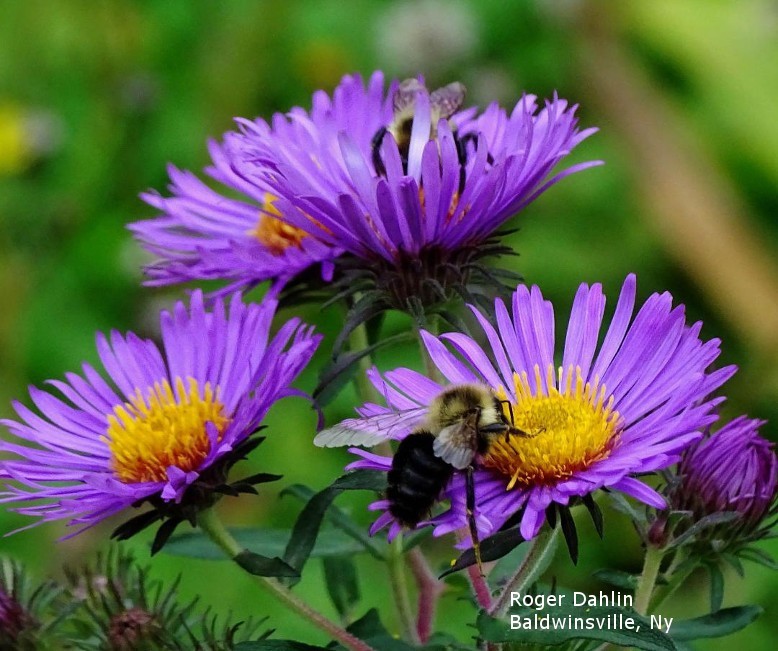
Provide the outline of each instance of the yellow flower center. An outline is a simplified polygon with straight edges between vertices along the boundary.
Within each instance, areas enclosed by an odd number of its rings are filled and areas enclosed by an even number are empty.
[[[608,457],[618,439],[621,415],[612,409],[613,397],[609,397],[605,387],[596,377],[593,382],[584,382],[579,368],[558,369],[558,384],[555,380],[553,365],[548,365],[546,381],[549,391],[544,393],[540,369],[535,366],[535,394],[531,389],[526,372],[513,375],[517,399],[515,404],[503,403],[503,410],[509,420],[513,417],[513,425],[528,435],[511,435],[506,442],[503,436],[496,439],[482,459],[482,465],[498,472],[508,478],[507,489],[547,484],[568,478],[597,461]],[[497,392],[500,399],[507,399],[506,393],[501,386]]]
[[[248,233],[257,239],[273,254],[280,255],[289,247],[294,246],[301,248],[302,241],[308,234],[303,230],[288,224],[279,219],[281,214],[274,204],[278,198],[267,192],[258,223],[255,228]]]
[[[205,425],[210,422],[216,426],[220,438],[230,420],[224,413],[224,406],[219,399],[219,388],[214,389],[207,382],[201,391],[196,379],[188,378],[188,390],[182,378],[175,379],[175,392],[167,380],[158,383],[146,390],[146,395],[139,389],[129,403],[115,407],[113,414],[108,416],[108,429],[103,439],[108,445],[112,455],[111,466],[117,478],[126,483],[164,481],[167,477],[167,468],[174,465],[186,472],[196,470],[208,455],[210,444]]]

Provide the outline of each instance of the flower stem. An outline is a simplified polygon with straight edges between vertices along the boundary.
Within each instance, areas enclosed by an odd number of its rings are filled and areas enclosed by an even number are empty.
[[[445,384],[446,381],[432,359],[428,352],[421,335],[421,331],[417,328],[416,333],[419,343],[420,354],[424,363],[425,375],[431,379],[441,384]],[[437,333],[437,323],[432,323],[428,331],[435,336]]]
[[[258,582],[276,598],[289,608],[337,641],[352,651],[374,651],[374,649],[312,608],[274,578],[256,576]],[[200,512],[198,516],[198,524],[200,528],[229,558],[234,560],[244,550],[232,536],[215,513],[214,509],[210,508]]]
[[[635,611],[642,615],[647,614],[651,598],[659,572],[661,562],[664,554],[662,550],[656,547],[648,545],[644,561],[643,570],[639,578],[635,593]]]
[[[684,567],[681,571],[677,571],[677,569],[687,557],[678,549],[669,567],[665,571],[663,575],[671,580],[661,589],[657,591],[657,593],[650,604],[650,610],[654,611],[664,603],[668,598],[672,596],[679,587],[685,582],[698,566],[696,563],[686,563]]]
[[[529,544],[531,545],[517,571],[507,582],[501,593],[488,613],[494,617],[504,616],[511,604],[511,592],[520,592],[524,590],[537,580],[538,576],[556,550],[558,528],[544,527]]]
[[[404,639],[418,644],[420,641],[410,600],[403,556],[402,534],[398,534],[392,542],[388,558],[388,565],[392,590]]]
[[[477,565],[471,565],[466,570],[472,592],[480,608],[488,612],[490,611],[492,604],[492,595],[486,579]],[[469,534],[466,527],[456,531],[457,540],[461,542],[468,538]]]
[[[432,571],[426,558],[418,547],[415,547],[408,552],[408,560],[418,588],[418,614],[416,628],[420,642],[426,644],[431,634],[434,624],[438,601],[441,595],[445,590],[445,585],[439,581]]]
[[[372,362],[371,355],[367,354],[359,359],[357,372],[354,377],[355,386],[359,397],[366,402],[380,402],[380,397],[377,391],[367,376],[367,371],[372,367]],[[353,353],[367,349],[370,344],[365,323],[362,323],[354,329],[349,336],[349,350]]]

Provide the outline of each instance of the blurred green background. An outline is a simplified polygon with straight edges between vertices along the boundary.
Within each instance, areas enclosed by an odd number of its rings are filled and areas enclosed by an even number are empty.
[[[11,416],[10,399],[26,399],[26,387],[96,361],[94,331],[116,328],[154,336],[158,311],[183,295],[183,289],[142,289],[140,267],[146,258],[124,226],[154,213],[136,197],[141,190],[166,188],[166,162],[197,171],[207,164],[206,140],[231,128],[233,117],[263,115],[308,103],[313,89],[332,89],[345,72],[381,70],[401,78],[423,72],[432,88],[458,78],[469,88],[469,102],[483,106],[494,98],[510,107],[524,90],[548,98],[554,91],[580,105],[581,124],[602,129],[578,148],[574,160],[602,158],[607,165],[567,179],[522,213],[514,243],[521,255],[513,265],[557,304],[560,328],[579,282],[602,282],[612,301],[627,272],[638,272],[640,296],[667,289],[704,325],[703,334],[723,339],[723,363],[737,363],[742,370],[727,386],[726,416],[746,413],[778,422],[778,192],[778,120],[778,6],[771,0],[540,1],[416,2],[310,0],[209,2],[153,1],[6,0],[0,14],[0,417]],[[275,499],[281,486],[298,481],[320,489],[341,473],[346,453],[313,449],[309,442],[316,420],[303,400],[290,400],[277,406],[268,420],[270,437],[247,466],[286,475],[259,498],[223,501],[221,511],[230,523],[289,526],[300,508],[293,498]],[[218,612],[270,617],[279,633],[319,643],[323,637],[268,600],[247,577],[223,563],[185,560],[162,554],[153,560],[153,575],[166,579],[182,571],[181,597],[201,594]],[[65,528],[54,523],[1,540],[0,551],[17,556],[41,576],[93,557],[117,521],[69,541],[53,544]],[[588,524],[578,569],[560,552],[552,572],[576,589],[599,590],[589,574],[606,563],[638,571],[642,554],[631,526],[611,513],[603,543],[594,539]],[[765,568],[750,566],[745,579],[729,574],[725,604],[760,603],[768,612],[754,625],[730,640],[700,644],[703,649],[772,649],[778,626],[778,582]],[[387,625],[396,628],[380,566],[362,559],[364,606],[381,606]],[[461,583],[455,583],[443,599],[444,627],[462,639],[470,637]],[[707,576],[701,574],[664,609],[671,616],[698,614],[705,609]],[[298,590],[324,611],[334,613],[323,586],[320,564],[314,561]],[[319,368],[342,314],[313,307],[304,315],[329,336],[317,358]],[[378,358],[381,367],[420,366],[412,347]],[[349,389],[327,410],[329,423],[350,414],[355,398]],[[368,524],[364,498],[338,502]],[[1,532],[27,524],[26,518],[2,512]],[[440,565],[452,557],[448,540],[434,544]],[[316,383],[315,367],[299,383],[309,391]],[[147,536],[130,543],[147,559]],[[400,317],[387,327],[405,327]]]

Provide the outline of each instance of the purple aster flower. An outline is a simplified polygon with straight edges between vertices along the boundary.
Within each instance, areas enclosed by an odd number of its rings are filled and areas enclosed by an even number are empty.
[[[118,533],[122,538],[162,518],[194,520],[197,510],[215,502],[218,492],[235,493],[225,482],[228,469],[260,441],[252,437],[270,407],[280,398],[297,393],[289,386],[313,355],[320,338],[295,318],[284,324],[273,338],[269,333],[277,302],[267,300],[261,305],[245,305],[236,293],[228,304],[217,298],[210,312],[204,308],[202,292],[193,293],[189,309],[179,301],[171,312],[161,312],[162,347],[131,334],[97,335],[97,347],[105,375],[84,363],[82,375],[71,373],[49,383],[62,397],[31,386],[29,395],[39,413],[17,402],[13,404],[20,420],[0,421],[15,436],[30,446],[0,440],[0,450],[18,458],[0,461],[0,475],[6,477],[6,491],[0,494],[1,503],[22,503],[14,510],[46,521],[66,518],[79,532],[128,507],[148,500],[156,509],[133,519],[133,526]]]
[[[686,451],[677,469],[677,476],[670,486],[668,500],[674,509],[691,512],[695,521],[724,512],[733,512],[738,515],[734,521],[722,524],[720,530],[704,534],[719,537],[725,533],[727,538],[741,541],[750,537],[773,509],[778,485],[778,464],[772,443],[760,436],[758,430],[766,422],[741,416],[732,421],[710,436],[700,441]]]
[[[534,538],[545,521],[548,507],[564,508],[600,488],[619,491],[660,509],[666,505],[663,496],[637,478],[675,464],[686,449],[716,417],[713,409],[722,399],[709,396],[735,372],[735,367],[710,370],[719,353],[719,340],[700,340],[701,323],[686,325],[683,306],[673,307],[669,293],[651,295],[634,316],[636,280],[632,274],[625,280],[612,318],[599,346],[605,303],[601,285],[581,285],[574,300],[560,361],[554,341],[554,309],[537,288],[517,287],[510,305],[496,299],[493,314],[486,315],[471,307],[489,345],[485,348],[464,333],[422,334],[429,356],[450,385],[472,383],[488,386],[502,401],[505,420],[528,435],[496,436],[475,460],[476,520],[480,536],[490,535],[509,521],[519,521],[523,538]],[[344,428],[364,432],[367,441],[384,427],[383,436],[400,439],[427,421],[427,408],[445,386],[405,367],[381,375],[374,371],[370,378],[389,406],[367,404],[359,410],[361,417],[343,422]],[[457,471],[439,498],[451,502],[448,510],[430,519],[437,536],[467,526],[465,473]],[[389,471],[393,459],[352,447],[361,458],[349,467]],[[392,537],[401,529],[385,500],[374,503],[371,508],[383,512],[373,526],[373,532],[388,525]]]
[[[393,81],[385,91],[383,73],[375,72],[366,84],[359,76],[346,76],[331,97],[322,92],[315,93],[311,112],[296,107],[287,116],[275,115],[270,128],[264,121],[240,121],[243,134],[239,141],[243,160],[235,168],[247,181],[269,188],[284,221],[314,235],[322,241],[351,253],[356,260],[347,269],[362,269],[362,281],[375,283],[393,306],[408,310],[410,301],[433,304],[481,278],[489,283],[493,278],[476,263],[485,255],[508,253],[492,236],[501,225],[562,178],[600,162],[579,163],[553,175],[554,168],[595,129],[577,129],[576,107],[557,97],[540,107],[533,95],[525,95],[509,113],[494,103],[480,114],[475,107],[459,111],[464,99],[464,86],[454,83],[430,93],[420,80]],[[364,290],[353,274],[345,276],[349,286]]]
[[[332,266],[331,260],[339,254],[338,250],[303,231],[280,220],[274,199],[265,185],[247,183],[232,170],[229,155],[230,143],[235,134],[226,134],[223,146],[211,140],[209,147],[213,165],[205,170],[214,179],[243,195],[242,199],[229,198],[214,190],[192,173],[169,167],[171,197],[164,197],[155,192],[145,193],[141,198],[162,213],[153,219],[132,223],[128,227],[147,250],[159,259],[146,267],[147,285],[164,285],[199,280],[222,280],[230,284],[219,293],[225,294],[235,289],[248,288],[267,280],[277,280],[282,284],[317,263],[322,263],[322,274],[327,281],[331,278]]]

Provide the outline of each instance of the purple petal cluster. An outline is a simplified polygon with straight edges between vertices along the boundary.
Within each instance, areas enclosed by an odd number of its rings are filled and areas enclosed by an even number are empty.
[[[525,95],[510,113],[493,103],[480,115],[474,107],[437,122],[428,91],[422,89],[416,98],[407,158],[391,135],[381,138],[378,153],[385,169],[376,171],[373,150],[376,134],[394,120],[393,97],[399,82],[392,81],[385,92],[383,73],[375,72],[366,84],[359,76],[345,76],[331,98],[321,91],[314,94],[311,112],[296,108],[285,115],[275,115],[271,126],[261,120],[241,122],[242,136],[237,141],[242,159],[235,167],[246,180],[270,189],[286,222],[315,234],[317,239],[361,257],[392,262],[435,248],[450,251],[480,243],[503,223],[563,177],[600,163],[596,161],[574,165],[552,176],[553,169],[581,142],[596,129],[577,129],[576,107],[557,97],[540,107],[534,95]]]
[[[758,430],[765,422],[741,416],[730,422],[714,434],[698,442],[684,454],[677,473],[679,482],[670,499],[676,509],[692,511],[696,519],[722,512],[736,512],[740,515],[739,524],[750,530],[757,526],[765,517],[773,505],[778,487],[778,460],[773,449],[774,444],[760,436]]]
[[[0,439],[0,450],[15,457],[0,461],[0,476],[10,479],[0,495],[0,503],[24,504],[14,510],[43,520],[68,519],[71,525],[84,529],[140,500],[156,495],[164,502],[178,502],[198,477],[256,431],[269,408],[280,398],[296,393],[290,386],[312,356],[321,338],[297,319],[286,322],[272,338],[270,330],[276,307],[275,300],[266,300],[260,305],[245,305],[236,293],[229,302],[217,298],[209,311],[204,306],[202,292],[194,292],[189,307],[179,301],[170,312],[161,313],[162,346],[128,333],[97,336],[97,347],[105,374],[84,363],[81,374],[67,373],[64,380],[50,380],[51,389],[30,388],[30,398],[36,410],[14,402],[19,419],[0,421],[22,444]],[[203,387],[209,385],[217,395],[228,423],[219,433],[212,422],[204,423],[209,443],[205,456],[196,468],[180,468],[174,463],[166,468],[166,477],[158,481],[123,482],[114,470],[107,433],[118,408],[124,408],[163,382],[175,387],[177,379]],[[174,433],[159,431],[159,437],[169,437],[168,446],[175,448]]]
[[[710,397],[736,370],[731,366],[712,371],[711,366],[719,354],[719,341],[700,339],[701,322],[687,326],[683,306],[674,307],[669,293],[651,295],[635,314],[636,280],[632,274],[625,281],[609,325],[602,334],[605,299],[600,285],[581,285],[575,297],[562,347],[555,345],[554,308],[537,287],[518,286],[509,305],[496,299],[493,313],[487,315],[471,307],[488,344],[485,349],[471,337],[456,332],[437,337],[423,332],[427,352],[448,384],[480,383],[504,392],[516,404],[515,376],[525,374],[533,396],[564,392],[562,373],[545,374],[548,367],[555,369],[561,354],[561,369],[578,369],[583,381],[607,389],[605,400],[619,416],[618,424],[606,453],[566,476],[508,489],[509,478],[478,462],[475,473],[477,526],[482,537],[494,532],[518,512],[522,536],[532,539],[545,521],[545,510],[552,502],[563,506],[602,487],[617,490],[659,509],[667,504],[662,496],[638,478],[642,474],[658,471],[678,462],[682,454],[716,418],[714,408],[723,399]],[[364,419],[399,411],[416,415],[395,438],[401,438],[423,420],[425,408],[445,386],[412,370],[400,368],[380,376],[374,371],[370,377],[388,406],[366,405],[359,412]],[[451,501],[449,509],[430,520],[437,536],[466,526],[465,485],[463,473],[457,473],[440,498]],[[353,448],[360,459],[349,467],[388,471],[393,459]],[[389,524],[391,537],[401,529],[387,510],[386,500],[372,504],[372,508],[383,512],[373,526],[373,532]]]
[[[191,172],[180,170],[171,165],[168,170],[170,178],[169,197],[153,192],[141,194],[143,200],[161,212],[155,218],[132,223],[128,227],[146,250],[159,258],[146,267],[147,285],[157,286],[200,280],[220,280],[229,283],[220,293],[225,294],[235,289],[245,289],[267,280],[275,280],[282,284],[312,265],[322,262],[322,274],[328,281],[332,272],[331,260],[338,256],[339,251],[309,235],[279,246],[264,240],[257,232],[261,219],[276,220],[277,215],[266,185],[248,183],[233,171],[228,154],[234,134],[226,134],[224,144],[209,142],[212,165],[206,169],[207,174],[220,183],[242,195],[242,199],[230,198],[213,189]]]

